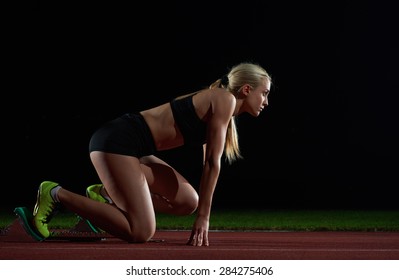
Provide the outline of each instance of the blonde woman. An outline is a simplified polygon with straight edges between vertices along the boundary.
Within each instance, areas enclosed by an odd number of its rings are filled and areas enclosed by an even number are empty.
[[[33,213],[33,226],[44,239],[51,235],[47,225],[55,208],[60,205],[86,219],[95,226],[118,238],[133,243],[146,242],[152,238],[156,230],[155,212],[160,212],[178,215],[189,215],[195,212],[196,217],[187,244],[194,246],[209,246],[208,234],[213,194],[219,178],[222,155],[230,164],[241,157],[234,117],[245,112],[256,117],[268,106],[268,97],[272,81],[270,76],[260,65],[252,63],[241,63],[231,68],[229,72],[207,88],[176,98],[169,102],[147,110],[126,114],[103,125],[92,136],[89,147],[91,160],[102,183],[88,187],[85,196],[74,193],[54,182],[44,180],[39,187],[37,200]],[[153,154],[159,151],[171,149],[187,144],[204,146],[203,168],[198,191],[180,174],[171,166]]]

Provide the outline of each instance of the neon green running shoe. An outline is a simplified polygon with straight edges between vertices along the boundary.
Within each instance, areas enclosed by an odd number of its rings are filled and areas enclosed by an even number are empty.
[[[109,201],[101,194],[101,190],[103,186],[102,184],[95,184],[88,187],[87,186],[86,192],[86,196],[94,200],[105,203],[109,203]]]
[[[102,184],[95,184],[88,187],[87,186],[86,192],[86,196],[91,199],[97,201],[104,203],[112,203],[112,201],[111,201],[106,198],[101,194],[101,190],[103,186]],[[88,220],[86,218],[86,222],[93,232],[98,233],[104,232],[103,231],[103,230],[94,225]]]
[[[52,217],[56,209],[57,203],[53,199],[51,195],[51,191],[53,188],[58,186],[58,183],[53,182],[49,181],[43,181],[39,187],[37,195],[37,200],[34,208],[33,215],[33,223],[39,233],[45,238],[49,237],[50,233],[48,229],[48,224]]]

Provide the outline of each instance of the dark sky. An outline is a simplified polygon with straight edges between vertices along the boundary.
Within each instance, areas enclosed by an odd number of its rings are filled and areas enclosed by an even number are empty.
[[[88,142],[91,134],[100,124],[123,113],[143,109],[166,102],[175,96],[205,87],[227,72],[230,67],[242,61],[258,62],[269,71],[274,80],[269,106],[258,119],[243,114],[238,120],[241,147],[245,159],[231,166],[224,165],[215,195],[215,207],[292,208],[398,208],[395,196],[398,187],[399,153],[398,109],[397,105],[399,89],[397,18],[393,5],[380,1],[318,1],[314,3],[303,1],[228,1],[224,4],[183,1],[170,1],[159,4],[149,3],[141,7],[121,7],[130,14],[117,16],[110,13],[74,14],[49,14],[15,24],[18,31],[10,32],[7,44],[10,61],[6,77],[12,86],[9,90],[11,101],[2,103],[6,112],[3,140],[5,144],[5,178],[13,185],[8,205],[15,206],[33,206],[38,185],[44,180],[55,180],[68,188],[84,194],[85,187],[98,181],[88,157]],[[200,151],[186,148],[160,154],[196,184],[201,166]]]

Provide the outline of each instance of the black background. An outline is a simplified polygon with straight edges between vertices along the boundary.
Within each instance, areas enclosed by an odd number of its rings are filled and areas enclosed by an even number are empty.
[[[172,97],[205,87],[227,72],[231,66],[244,61],[259,63],[267,69],[274,81],[268,107],[257,119],[244,114],[237,119],[244,159],[230,166],[224,163],[214,199],[214,208],[277,208],[388,209],[397,208],[399,139],[397,102],[399,90],[397,16],[393,5],[382,1],[218,1],[210,2],[174,1],[124,6],[72,7],[52,6],[53,10],[10,22],[5,42],[3,102],[3,195],[3,206],[9,210],[17,206],[33,207],[38,186],[42,180],[53,180],[72,190],[83,194],[88,185],[99,182],[89,159],[88,142],[92,132],[104,122],[124,113],[143,109],[169,101]],[[182,148],[164,153],[159,154],[197,185],[201,170],[201,151]]]

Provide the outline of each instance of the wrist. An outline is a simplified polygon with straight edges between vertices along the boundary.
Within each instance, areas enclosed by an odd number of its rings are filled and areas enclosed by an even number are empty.
[[[209,220],[210,216],[210,213],[209,212],[205,213],[197,212],[197,218],[200,218]]]

